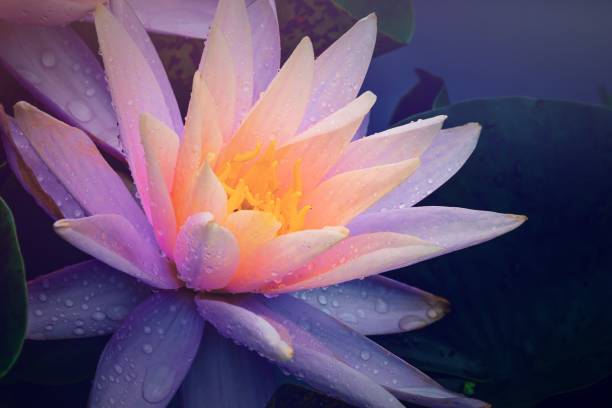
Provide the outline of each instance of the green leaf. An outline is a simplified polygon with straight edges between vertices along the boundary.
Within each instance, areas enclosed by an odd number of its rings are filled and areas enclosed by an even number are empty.
[[[530,219],[517,230],[492,242],[441,257],[392,274],[406,282],[449,299],[454,311],[439,322],[425,329],[399,336],[383,337],[383,344],[457,391],[470,393],[500,408],[526,406],[550,396],[588,386],[612,374],[612,315],[609,311],[612,293],[612,252],[609,248],[609,237],[612,226],[612,202],[610,198],[610,170],[612,166],[612,111],[599,106],[524,98],[504,98],[467,101],[416,116],[409,120],[443,114],[448,116],[445,128],[476,121],[482,124],[482,133],[475,153],[457,175],[421,205],[445,205],[524,214]]]
[[[10,210],[2,198],[0,198],[0,323],[0,377],[4,376],[11,368],[19,355],[23,342],[27,324],[27,299],[24,266],[16,234],[13,216]]]
[[[397,48],[408,43],[412,37],[414,29],[414,18],[411,0],[334,0],[330,1],[310,0],[288,0],[276,2],[281,35],[282,51],[284,59],[288,56],[303,37],[308,35],[311,39],[316,53],[321,53],[350,28],[355,22],[373,12],[377,15],[379,33],[376,44],[375,55],[379,55]]]
[[[437,108],[445,106],[449,104],[447,88],[443,79],[424,70],[418,68],[415,70],[418,81],[399,101],[392,115],[390,123],[392,125],[410,116]]]

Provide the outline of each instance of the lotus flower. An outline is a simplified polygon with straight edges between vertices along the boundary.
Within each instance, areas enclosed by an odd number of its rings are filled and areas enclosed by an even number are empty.
[[[423,327],[446,314],[447,301],[403,284],[375,275],[491,239],[520,225],[525,217],[456,208],[412,207],[455,173],[474,149],[480,129],[476,123],[441,131],[444,116],[421,120],[363,138],[364,121],[376,98],[369,91],[357,96],[372,55],[376,34],[376,16],[365,17],[315,60],[310,41],[306,37],[278,71],[280,49],[276,15],[268,0],[256,0],[247,11],[243,0],[222,0],[219,4],[198,71],[194,75],[192,96],[184,126],[167,80],[146,33],[132,9],[121,0],[95,9],[95,22],[121,139],[113,140],[114,117],[98,63],[66,27],[17,34],[19,26],[3,31],[10,40],[1,58],[55,109],[75,126],[71,126],[22,101],[15,105],[15,119],[3,114],[5,151],[21,183],[56,220],[55,229],[65,240],[97,259],[67,267],[29,282],[30,311],[28,336],[38,340],[86,337],[114,333],[100,359],[90,398],[90,406],[166,406],[181,385],[184,406],[263,407],[278,384],[270,361],[317,390],[358,406],[401,407],[399,399],[428,406],[487,406],[481,402],[446,390],[422,373],[364,336],[397,333]],[[91,140],[128,162],[136,192],[132,194],[132,182],[111,167]]]

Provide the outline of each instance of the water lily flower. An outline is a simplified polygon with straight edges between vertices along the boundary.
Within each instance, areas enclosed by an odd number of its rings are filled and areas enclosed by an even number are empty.
[[[24,186],[54,219],[57,234],[96,259],[67,267],[29,282],[30,311],[28,337],[41,340],[113,334],[100,359],[90,397],[90,406],[165,407],[180,387],[184,406],[263,407],[278,384],[272,363],[315,389],[357,406],[402,407],[401,400],[428,406],[486,407],[485,403],[446,390],[424,374],[364,336],[418,329],[441,318],[449,308],[444,299],[377,275],[494,238],[519,226],[525,217],[457,208],[412,206],[453,176],[475,148],[480,128],[476,123],[442,130],[444,116],[421,120],[363,138],[363,122],[376,98],[371,92],[358,94],[373,52],[376,35],[376,16],[365,17],[315,60],[309,38],[304,38],[281,68],[278,23],[270,1],[257,0],[247,9],[243,0],[220,0],[202,59],[194,78],[191,99],[184,124],[162,68],[142,24],[127,3],[120,0],[95,9],[95,23],[121,138],[120,142],[107,138],[100,112],[92,110],[67,124],[23,101],[14,105],[15,118],[3,114],[3,143],[12,169]],[[25,59],[8,50],[16,71],[71,70],[76,62],[96,73],[96,61],[71,37],[51,36],[45,45],[69,61],[51,60],[39,49],[41,59]],[[93,142],[127,159],[133,182],[110,166]],[[60,112],[80,97],[80,87],[70,81],[67,88],[53,87],[61,96],[49,96],[52,108],[63,98]],[[97,79],[95,101],[96,106],[107,106],[102,77]]]

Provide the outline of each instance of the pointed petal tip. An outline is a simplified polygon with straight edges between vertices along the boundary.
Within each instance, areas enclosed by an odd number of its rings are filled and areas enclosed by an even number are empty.
[[[59,234],[59,230],[64,229],[70,227],[70,223],[71,224],[69,219],[60,219],[56,221],[55,221],[53,225],[53,227]]]
[[[510,214],[504,214],[508,217],[517,223],[517,227],[518,226],[522,224],[529,219],[528,218],[528,217],[524,215]]]

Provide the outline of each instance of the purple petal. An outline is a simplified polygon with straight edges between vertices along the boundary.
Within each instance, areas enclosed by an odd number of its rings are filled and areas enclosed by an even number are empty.
[[[481,128],[476,122],[457,127],[442,130],[434,140],[432,144],[421,157],[421,163],[418,169],[403,183],[367,210],[368,213],[375,213],[385,209],[393,209],[411,207],[426,197],[450,179],[465,163],[475,148]]]
[[[130,4],[146,29],[150,31],[176,35],[185,37],[206,38],[211,23],[213,19],[218,0],[129,0]]]
[[[116,116],[111,105],[111,100],[104,77],[104,72],[95,56],[75,32],[70,27],[41,27],[0,23],[0,61],[15,77],[23,85],[39,99],[58,117],[68,123],[84,130],[90,134],[96,143],[115,156],[123,157],[122,148],[119,140]]]
[[[0,18],[21,23],[29,24],[52,25],[59,25],[68,23],[83,17],[93,9],[100,0],[79,0],[75,1],[57,0],[44,0],[44,7],[40,0],[2,0],[0,3]]]
[[[151,296],[141,304],[127,317],[108,343],[99,362],[90,398],[90,407],[108,407],[112,406],[133,407],[163,407],[167,405],[186,375],[197,352],[202,335],[204,322],[197,312],[191,295],[185,292],[160,292]]]
[[[308,328],[296,325],[300,320],[291,321],[278,319],[269,308],[264,296],[246,295],[223,298],[198,298],[196,302],[204,318],[212,323],[223,336],[230,338],[242,345],[257,352],[275,362],[284,370],[291,373],[323,393],[339,398],[351,404],[362,406],[400,407],[402,406],[390,393],[363,374],[336,358],[327,348],[308,333]],[[293,299],[308,308],[312,308],[299,300]]]
[[[126,219],[116,214],[101,214],[78,219],[64,219],[57,221],[54,225],[56,232],[63,238],[79,249],[93,256],[108,265],[139,279],[156,288],[173,289],[180,287],[180,284],[176,278],[172,267],[167,259],[161,255],[158,248],[153,241],[145,241]]]
[[[283,295],[273,298],[252,295],[227,299],[233,308],[241,309],[268,322],[286,337],[291,339],[294,352],[292,359],[276,361],[279,365],[289,371],[302,373],[305,381],[316,387],[328,387],[340,394],[344,400],[355,405],[400,406],[383,393],[377,392],[376,387],[368,384],[377,384],[404,400],[426,406],[444,407],[448,406],[475,407],[487,407],[485,403],[467,398],[446,390],[423,373],[408,364],[367,338],[357,333],[326,314],[295,298]],[[212,321],[223,335],[230,336],[241,343],[246,335],[236,336],[236,329],[242,328],[243,322],[232,313],[232,317],[225,316],[227,321]],[[205,300],[197,299],[202,314],[208,319],[207,310],[211,303],[218,304],[223,300]],[[229,319],[236,325],[230,333],[222,328]],[[259,343],[251,340],[245,343],[257,349]]]
[[[354,219],[349,226],[352,234],[360,234],[386,231],[412,235],[433,243],[443,248],[442,252],[434,254],[437,256],[471,246],[479,244],[511,231],[519,226],[526,220],[524,216],[466,209],[462,208],[431,206],[433,207],[418,207],[363,214]]]
[[[86,213],[81,206],[68,191],[57,177],[53,174],[33,148],[21,130],[17,125],[15,120],[4,113],[0,107],[0,121],[3,125],[0,129],[0,134],[9,165],[20,182],[27,192],[34,197],[38,204],[42,208],[54,219],[68,217],[77,218],[82,216]]]
[[[120,178],[104,159],[86,134],[55,119],[23,101],[14,106],[17,123],[34,149],[45,164],[74,198],[88,214],[118,214],[127,219],[145,239],[153,238],[150,226],[144,214]]]
[[[375,276],[361,280],[355,280],[338,285],[292,293],[296,298],[300,299],[330,315],[363,335],[379,335],[404,332],[421,328],[442,318],[449,311],[449,305],[446,300],[421,290],[381,276]]]
[[[96,336],[112,333],[132,309],[150,294],[150,289],[134,279],[95,260],[90,260],[61,269],[28,282],[29,301],[28,338],[38,340],[61,339]]]
[[[150,0],[146,0],[146,6],[137,0],[130,0],[129,4],[124,0],[112,0],[110,3],[112,13],[116,16],[140,50],[144,58],[148,63],[162,92],[165,102],[170,114],[174,131],[181,137],[183,129],[183,120],[175,96],[164,67],[156,50],[139,17],[148,12],[154,13],[156,4]],[[164,10],[163,16],[168,19],[179,8]],[[140,6],[138,17],[130,5],[134,7]],[[175,2],[164,1],[163,4],[168,5]],[[197,2],[205,6],[201,0]],[[177,3],[177,7],[183,5]]]
[[[325,117],[347,104],[357,96],[370,63],[377,35],[377,24],[376,15],[372,14],[360,20],[348,31],[319,56],[316,60],[310,100],[300,126],[300,130],[306,129]]]
[[[212,325],[207,325],[195,360],[182,386],[182,400],[184,408],[198,408],[205,406],[220,408],[264,408],[273,394],[280,382],[276,378],[276,370],[267,360],[219,335]]]
[[[280,42],[279,27],[273,2],[269,0],[256,0],[247,9],[251,26],[251,31],[253,47],[253,82],[253,101],[256,101],[261,93],[265,90],[278,71],[280,64]]]

